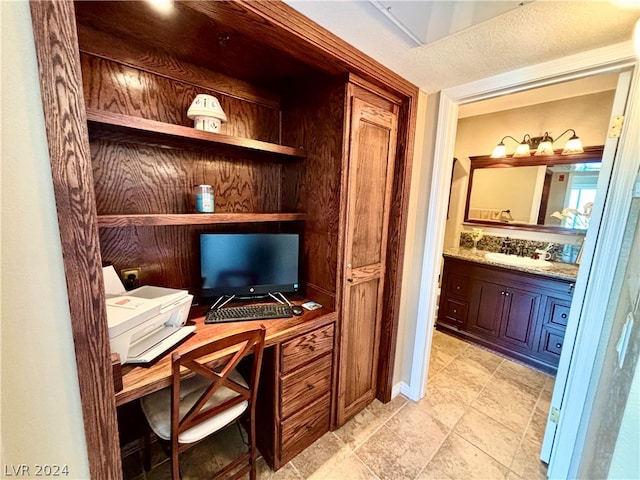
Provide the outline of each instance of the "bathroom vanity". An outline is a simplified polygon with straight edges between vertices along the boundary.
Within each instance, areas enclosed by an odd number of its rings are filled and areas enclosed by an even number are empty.
[[[444,265],[438,314],[436,327],[549,373],[555,373],[562,348],[572,297],[577,269],[575,265],[554,263],[552,268],[543,270],[534,267],[500,264],[487,259],[482,251],[476,254],[464,249],[452,249],[444,252]]]

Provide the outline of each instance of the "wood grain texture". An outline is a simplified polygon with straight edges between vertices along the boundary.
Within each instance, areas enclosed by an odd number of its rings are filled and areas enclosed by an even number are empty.
[[[76,358],[90,474],[92,478],[109,479],[121,479],[122,473],[117,438],[117,424],[104,295],[90,158],[84,105],[82,99],[82,85],[72,2],[37,1],[31,3],[32,20],[40,78],[41,91],[59,224]]]
[[[155,147],[141,147],[128,144],[101,141],[91,143],[93,170],[96,186],[96,201],[99,214],[194,213],[195,205],[192,192],[194,185],[205,184],[212,185],[215,198],[215,211],[219,213],[279,213],[280,196],[281,167],[278,163],[243,161],[232,158],[187,151],[162,149]]]
[[[193,127],[193,121],[187,117],[187,111],[196,95],[201,93],[216,94],[207,89],[149,73],[122,64],[83,54],[81,58],[82,62],[85,99],[87,107],[96,110],[163,122],[172,125]],[[239,137],[274,143],[279,142],[279,109],[266,107],[250,102],[218,94],[216,95],[229,121],[221,125],[221,133],[234,137]]]
[[[306,157],[303,150],[263,141],[198,130],[190,126],[174,125],[147,119],[97,110],[88,109],[88,120],[91,138],[96,139],[102,139],[169,148],[186,149],[209,153],[214,150],[223,153],[231,153],[237,156],[246,157],[253,153],[262,154],[262,158],[273,160],[300,159]],[[261,158],[258,154],[252,158]]]
[[[183,61],[161,50],[142,49],[140,42],[128,42],[119,37],[95,30],[78,23],[78,34],[81,53],[110,60],[136,69],[178,81],[211,91],[215,97],[219,94],[243,100],[276,109],[280,107],[280,95],[272,91],[221,73]]]
[[[281,418],[286,418],[313,402],[316,398],[330,391],[332,375],[332,354],[327,354],[308,365],[286,376],[281,379],[281,399],[280,404]]]
[[[174,350],[180,353],[186,351],[190,348],[227,335],[250,329],[260,328],[263,323],[267,328],[265,343],[266,347],[274,346],[279,343],[289,341],[297,336],[307,334],[311,330],[333,327],[336,317],[336,312],[330,312],[326,309],[321,309],[306,313],[302,316],[283,319],[275,319],[268,322],[262,320],[243,322],[236,322],[206,325],[203,316],[194,317],[188,323],[196,326],[196,332]],[[171,384],[171,355],[165,355],[156,362],[148,366],[138,366],[126,365],[122,367],[124,389],[116,395],[116,404],[121,405],[163,388]]]
[[[339,425],[364,408],[375,396],[376,378],[377,372],[375,368],[378,356],[376,340],[377,334],[374,319],[378,317],[379,293],[380,280],[375,278],[367,282],[360,283],[351,288],[348,307],[349,317],[348,328],[343,329],[342,346],[342,353],[340,358],[339,417]]]
[[[285,44],[289,53],[295,58],[303,62],[311,63],[327,72],[336,74],[349,71],[388,90],[395,91],[403,95],[417,95],[417,87],[309,19],[284,3],[280,2],[262,2],[239,1],[235,2],[188,2],[190,7],[213,18],[218,18],[225,22],[233,23],[236,29],[248,36],[259,36],[264,43],[274,48],[281,48]]]
[[[146,2],[109,2],[77,2],[76,10],[80,23],[90,28],[109,32],[113,35],[133,44],[143,44],[150,49],[166,52],[180,61],[199,66],[266,88],[272,88],[281,85],[284,79],[307,76],[318,69],[312,64],[296,58],[287,53],[286,43],[275,48],[267,42],[260,31],[247,35],[237,27],[244,22],[245,11],[236,9],[231,16],[222,16],[220,8],[227,2],[195,2],[199,7],[219,10],[213,15],[203,15],[183,2],[175,2],[172,21],[154,11]],[[261,29],[265,30],[268,24],[263,24]]]
[[[351,97],[351,118],[349,136],[349,157],[345,161],[348,169],[344,255],[345,281],[343,285],[342,314],[340,326],[340,351],[338,389],[337,424],[341,425],[367,405],[376,395],[377,385],[379,342],[383,319],[384,288],[387,236],[395,161],[397,129],[397,117],[393,103],[384,109],[376,104],[384,99],[378,99],[374,105],[356,94]]]
[[[295,221],[302,221],[306,219],[305,213],[275,213],[271,214],[249,213],[218,213],[208,214],[198,213],[196,214],[156,214],[104,215],[98,216],[98,226],[103,227],[148,226],[177,225],[212,225],[246,223],[282,222]]]
[[[387,238],[387,246],[383,316],[380,341],[378,371],[378,384],[377,399],[385,403],[391,401],[396,353],[402,286],[403,270],[409,202],[417,110],[418,95],[416,90],[415,94],[405,99],[398,112],[398,132],[391,205]]]
[[[284,464],[306,448],[328,431],[330,423],[330,404],[331,402],[330,393],[327,393],[317,401],[282,422],[281,445],[280,463]]]
[[[334,326],[330,325],[298,337],[293,340],[282,345],[281,352],[281,372],[285,374],[317,357],[317,356],[331,352],[333,345]]]
[[[304,258],[305,276],[315,289],[324,292],[324,297],[316,300],[326,305],[328,296],[335,302],[340,206],[340,179],[343,136],[345,86],[344,79],[323,79],[323,82],[312,82],[293,91],[291,96],[283,106],[283,142],[289,145],[301,146],[306,155],[304,162],[283,164],[283,211],[304,211],[306,216],[304,239]]]

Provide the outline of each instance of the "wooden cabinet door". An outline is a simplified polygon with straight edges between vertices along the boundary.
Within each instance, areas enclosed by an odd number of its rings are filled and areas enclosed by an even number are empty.
[[[467,325],[467,330],[486,338],[497,338],[499,334],[502,314],[504,306],[506,289],[503,285],[477,280],[473,286],[472,298],[470,312]]]
[[[397,114],[352,96],[348,162],[346,173],[347,199],[344,256],[343,285],[337,413],[337,422],[339,426],[374,399],[376,391],[378,351],[381,321],[388,220],[393,178],[393,168],[396,148]]]
[[[500,341],[526,353],[533,349],[533,339],[535,331],[536,321],[539,311],[541,294],[510,287],[505,290],[505,303],[503,311],[503,316],[500,327],[499,338]]]

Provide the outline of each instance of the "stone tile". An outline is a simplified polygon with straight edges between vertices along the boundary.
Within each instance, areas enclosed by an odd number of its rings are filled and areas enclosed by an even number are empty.
[[[214,436],[213,436],[197,444],[185,451],[180,456],[180,468],[182,480],[203,480],[212,477],[212,473],[226,465],[226,459],[224,464],[217,459],[215,451],[218,443],[213,441]],[[170,466],[170,460],[166,463]]]
[[[449,354],[455,356],[467,348],[469,344],[468,343],[453,336],[439,331],[435,330],[433,335],[432,342],[432,348],[436,348]]]
[[[522,480],[522,478],[512,471],[509,471],[506,477],[506,480]]]
[[[346,445],[335,435],[331,432],[328,432],[310,446],[290,461],[303,478],[324,478],[328,472],[332,470],[347,457],[352,454],[352,450]]]
[[[352,454],[336,466],[334,470],[330,471],[325,478],[328,480],[339,479],[341,478],[347,480],[380,480],[355,454]]]
[[[526,366],[510,360],[505,359],[496,370],[497,374],[520,382],[534,389],[539,393],[545,385],[549,376]]]
[[[552,398],[552,394],[544,389],[543,389],[538,400],[536,405],[536,409],[537,409],[544,413],[548,413],[550,409],[551,400]]]
[[[469,347],[457,357],[458,360],[477,369],[484,371],[489,374],[493,374],[498,367],[504,360],[504,358],[494,353],[480,347],[473,345],[469,345]]]
[[[452,477],[451,477],[444,472],[436,465],[431,461],[420,474],[415,480],[458,480]]]
[[[551,395],[553,392],[555,384],[555,377],[549,376],[546,381],[544,386],[543,389],[544,392],[548,392]]]
[[[376,399],[375,399],[365,408],[369,411],[375,416],[384,421],[385,421],[393,415],[408,402],[408,399],[402,395],[398,395],[387,403],[383,403]]]
[[[425,460],[425,464],[430,460],[442,443],[448,434],[450,429],[439,421],[433,418],[426,410],[413,402],[409,402],[395,415],[384,425],[405,441],[411,443],[420,453]]]
[[[248,449],[246,442],[246,434],[243,429],[239,429],[238,424],[234,423],[226,427],[222,430],[212,435],[207,439],[202,442],[202,444],[209,445],[215,459],[222,467],[232,461]]]
[[[526,431],[525,437],[536,442],[541,445],[544,438],[545,429],[546,429],[548,413],[535,408],[533,414]]]
[[[483,480],[492,479],[503,479],[508,472],[508,468],[501,464],[466,440],[455,433],[453,431],[431,461],[429,467],[435,471],[445,475],[443,478],[461,479],[479,479]]]
[[[430,355],[429,364],[427,383],[431,381],[435,375],[444,369],[456,356],[449,352],[442,350],[438,348],[432,347]]]
[[[511,469],[517,475],[528,480],[547,480],[547,465],[539,459],[541,446],[539,442],[535,442],[527,438],[524,438],[514,458]]]
[[[171,480],[171,471],[170,460],[159,465],[153,467],[152,470],[146,473],[146,480]]]
[[[447,389],[440,389],[434,386],[429,385],[426,390],[425,397],[418,402],[418,407],[425,410],[431,416],[436,419],[449,428],[453,428],[464,413],[468,405],[465,401],[460,398],[457,394]]]
[[[142,460],[142,456],[140,451],[135,451],[129,455],[122,457],[123,480],[133,480],[137,479],[141,477],[144,478],[144,472]]]
[[[304,478],[295,468],[290,462],[286,464],[276,472],[271,469],[262,457],[256,461],[256,475],[258,479],[263,480],[304,480]],[[244,480],[249,480],[249,476],[248,474],[241,478]]]
[[[521,436],[517,434],[502,424],[488,416],[472,408],[471,407],[454,428],[454,432],[480,449],[505,466],[509,466],[518,448],[520,442]]]
[[[363,443],[387,420],[387,416],[376,416],[370,409],[366,408],[349,420],[341,427],[333,432],[338,438],[352,450],[356,449]]]
[[[523,434],[528,424],[538,397],[537,393],[528,386],[509,378],[501,378],[496,375],[489,381],[480,395],[473,401],[472,406],[506,426],[519,435]]]
[[[491,377],[491,375],[485,371],[465,363],[458,358],[456,358],[444,369],[436,376],[430,385],[448,393],[458,398],[462,401],[467,404],[476,398]]]
[[[390,479],[397,480],[413,480],[426,464],[428,459],[424,458],[414,444],[398,436],[384,425],[356,451],[357,457],[382,480]]]

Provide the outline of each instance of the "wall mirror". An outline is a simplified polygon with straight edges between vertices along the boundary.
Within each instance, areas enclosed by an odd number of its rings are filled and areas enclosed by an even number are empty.
[[[594,201],[602,156],[603,146],[584,147],[584,153],[562,156],[560,149],[552,155],[520,158],[492,158],[488,156],[470,157],[471,164],[464,218],[466,223],[508,228],[564,233],[585,233],[589,225],[590,207]]]

